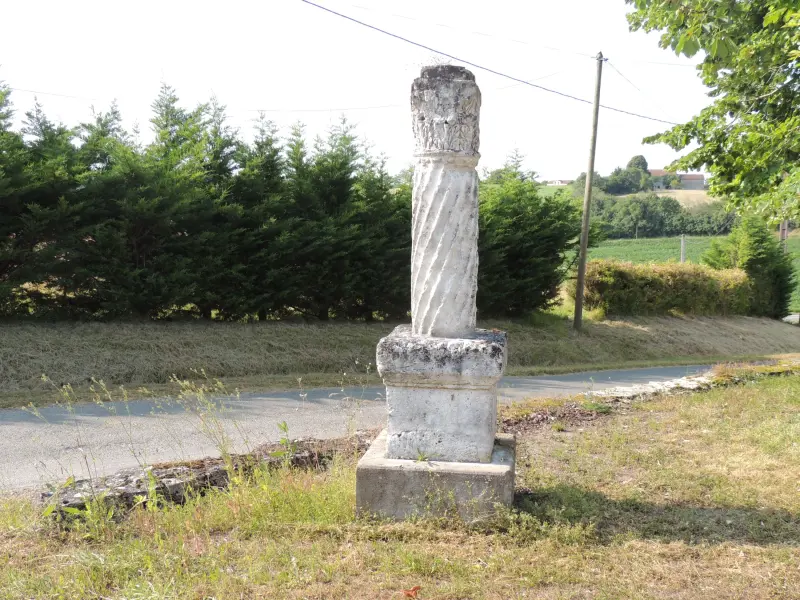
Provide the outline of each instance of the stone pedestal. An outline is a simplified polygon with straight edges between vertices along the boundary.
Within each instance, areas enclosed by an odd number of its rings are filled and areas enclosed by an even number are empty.
[[[357,466],[357,507],[359,514],[374,514],[390,518],[444,514],[441,499],[460,515],[470,519],[489,515],[497,505],[510,505],[514,495],[514,442],[496,435],[497,405],[496,387],[507,361],[506,333],[475,329],[478,262],[478,182],[480,93],[473,74],[462,67],[442,65],[424,68],[411,89],[412,126],[416,142],[412,211],[411,295],[412,325],[399,327],[378,343],[377,364],[387,390],[388,426]]]
[[[457,338],[430,337],[413,334],[409,326],[400,326],[379,342],[377,349],[377,366],[386,386],[388,421],[387,457],[396,459],[454,461],[484,463],[490,462],[495,441],[497,410],[496,387],[506,365],[506,333],[475,329],[469,337]]]
[[[458,516],[468,522],[484,519],[494,514],[498,506],[510,506],[513,500],[514,490],[515,439],[512,435],[499,434],[494,442],[491,462],[481,463],[407,460],[387,458],[387,434],[384,429],[358,463],[356,490],[357,513],[362,516],[374,516],[387,519],[404,519],[416,517],[435,517]]]

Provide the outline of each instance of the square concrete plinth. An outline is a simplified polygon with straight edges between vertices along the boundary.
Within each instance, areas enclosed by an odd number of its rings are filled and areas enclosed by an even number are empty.
[[[457,512],[463,520],[472,521],[487,517],[496,511],[497,505],[509,506],[513,503],[515,474],[515,439],[513,435],[498,434],[490,463],[480,463],[406,460],[386,458],[387,434],[385,429],[379,435],[357,465],[356,504],[358,514],[375,516],[400,520],[416,516],[445,516]]]

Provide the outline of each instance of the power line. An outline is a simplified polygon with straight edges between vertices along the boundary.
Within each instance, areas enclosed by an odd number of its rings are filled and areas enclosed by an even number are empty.
[[[669,66],[689,68],[696,69],[697,65],[695,64],[689,64],[672,62],[656,61],[652,61],[639,59],[629,58],[624,58],[620,60],[623,62],[634,62],[644,64],[649,64],[665,66]]]
[[[238,109],[242,112],[273,113],[314,113],[337,112],[363,111],[401,108],[405,108],[407,104],[388,104],[384,105],[355,107],[329,108],[307,108],[301,109],[279,108]],[[50,92],[23,89],[10,87],[9,89],[16,91],[37,94],[94,101],[98,99]],[[557,71],[532,79],[535,81],[548,78],[562,73],[564,71]],[[502,86],[494,89],[494,91],[499,91],[522,85],[518,83],[507,86]]]
[[[392,104],[390,105],[371,106],[363,107],[333,108],[291,109],[244,109],[248,112],[266,112],[279,113],[283,112],[288,113],[304,113],[327,112],[340,112],[366,110],[372,110],[403,107],[405,105],[397,104]]]
[[[25,89],[13,87],[7,88],[13,91],[43,95],[53,96],[76,99],[94,101],[98,98],[91,98],[64,94],[47,92]]]
[[[558,75],[564,72],[563,70],[559,71],[553,72],[543,76],[532,79],[531,81],[539,81],[553,76]],[[503,86],[498,88],[494,91],[498,91],[508,89],[522,85],[524,85],[520,83],[516,83],[508,86]]]
[[[609,61],[607,61],[610,67],[621,77],[644,97],[652,102],[659,110],[662,114],[668,117],[671,116],[661,107],[662,106],[647,94],[620,71],[614,64]]]
[[[640,93],[645,93],[637,86],[628,78],[609,60],[608,63],[620,76]]]
[[[342,18],[402,41],[459,62],[532,87],[586,104],[592,104],[591,101],[539,85],[524,80],[458,57],[377,27],[308,0],[301,0],[302,2]],[[672,125],[678,125],[678,123],[644,115],[605,105],[600,105],[602,108],[640,118]]]
[[[406,15],[377,10],[373,8],[355,4],[349,5],[361,10],[383,14],[388,16],[444,28],[459,32],[485,37],[489,37],[508,42],[526,45],[588,58],[595,59],[594,55],[567,49],[545,45],[535,44],[519,39],[503,37],[490,33],[459,28],[443,23],[433,23],[419,19]],[[622,62],[635,62],[644,64],[648,64],[689,68],[695,68],[697,65],[664,61],[654,61],[631,58],[625,58]]]
[[[358,107],[334,108],[319,108],[297,109],[243,109],[244,112],[284,113],[312,113],[335,112],[362,111],[395,108],[406,108],[408,104],[390,104],[385,105]],[[537,81],[551,77],[560,74],[565,71],[556,71],[533,79],[530,81]],[[499,91],[509,89],[523,84],[517,83],[507,86],[502,86],[494,89],[491,91]]]
[[[587,58],[594,59],[593,55],[576,51],[544,45],[535,44],[519,39],[503,37],[490,33],[454,27],[448,24],[442,23],[433,23],[405,15],[377,10],[376,9],[355,4],[349,4],[355,8],[371,12],[375,12],[389,16],[433,26],[445,28],[454,31],[484,37],[488,37],[508,42],[530,46],[575,55]]]

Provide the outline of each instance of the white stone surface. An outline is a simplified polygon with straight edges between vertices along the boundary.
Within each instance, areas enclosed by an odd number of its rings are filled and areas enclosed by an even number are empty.
[[[468,463],[393,459],[386,456],[387,433],[384,429],[359,462],[356,473],[356,508],[360,515],[399,519],[421,516],[452,517],[456,515],[468,522],[484,519],[497,512],[498,506],[509,506],[513,502],[515,478],[515,438],[507,434],[500,434],[496,438],[490,463]]]
[[[412,327],[402,326],[378,343],[377,366],[387,388],[388,419],[387,458],[413,460],[423,457],[445,461],[485,463],[491,460],[496,431],[497,402],[496,387],[506,365],[506,333],[475,330],[478,259],[478,178],[475,169],[479,159],[479,115],[481,96],[473,74],[462,67],[442,65],[424,68],[412,86],[411,103],[416,159],[413,193],[411,279]]]
[[[489,389],[462,389],[403,387],[387,385],[386,394],[389,413],[388,423],[387,458],[418,460],[416,459],[484,463],[490,462],[496,431],[497,407],[496,386]]]
[[[478,178],[475,169],[479,159],[479,113],[481,96],[472,73],[460,66],[425,67],[412,86],[411,101],[416,161],[413,192],[411,278],[412,326],[400,326],[377,344],[377,366],[387,388],[388,423],[386,432],[370,450],[377,464],[362,459],[357,470],[357,491],[359,510],[403,517],[408,510],[395,510],[399,493],[420,496],[402,501],[414,504],[425,501],[424,482],[429,470],[425,468],[422,480],[413,468],[413,478],[404,475],[416,461],[440,461],[448,475],[441,480],[444,492],[454,495],[459,509],[463,509],[471,497],[492,496],[497,485],[486,469],[496,455],[497,386],[506,366],[506,333],[476,329],[476,304],[478,261]],[[513,443],[504,450],[512,478],[502,475],[502,504],[510,504],[513,493]],[[398,491],[386,492],[387,482],[396,482]]]
[[[446,461],[486,463],[490,460],[496,432],[497,404],[496,386],[504,371],[506,363],[506,336],[504,332],[473,330],[469,338],[441,338],[413,334],[408,326],[400,326],[378,343],[377,358],[378,373],[383,377],[387,392],[388,420],[387,458],[416,460],[420,457]]]
[[[402,325],[395,328],[391,334],[380,340],[376,353],[377,370],[387,385],[422,387],[465,387],[471,389],[488,389],[494,387],[504,371],[507,361],[507,337],[505,332],[475,329],[468,338],[445,338],[414,335],[408,325]]]
[[[712,377],[701,375],[697,376],[691,376],[665,381],[654,381],[644,384],[630,386],[611,388],[604,390],[592,391],[585,393],[586,396],[603,398],[615,400],[630,399],[645,397],[685,390],[686,391],[695,391],[709,388],[714,386],[714,381]]]
[[[412,303],[412,327],[415,334],[443,337],[457,337],[468,334],[475,327],[478,260],[478,178],[475,169],[479,159],[479,113],[481,97],[473,75],[462,67],[443,65],[423,68],[421,76],[413,83],[411,98],[413,128],[416,142],[416,161],[413,186],[411,291]]]

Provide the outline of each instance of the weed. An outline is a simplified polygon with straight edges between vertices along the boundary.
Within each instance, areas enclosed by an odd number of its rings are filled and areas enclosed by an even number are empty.
[[[608,414],[612,412],[612,408],[609,404],[595,401],[591,400],[587,400],[582,403],[582,407],[586,410],[594,412],[598,414]]]
[[[291,460],[296,451],[296,445],[289,437],[289,428],[287,423],[285,421],[278,423],[278,428],[281,433],[281,437],[279,442],[281,449],[273,452],[272,456],[282,459],[284,466],[287,467],[291,464]]]

